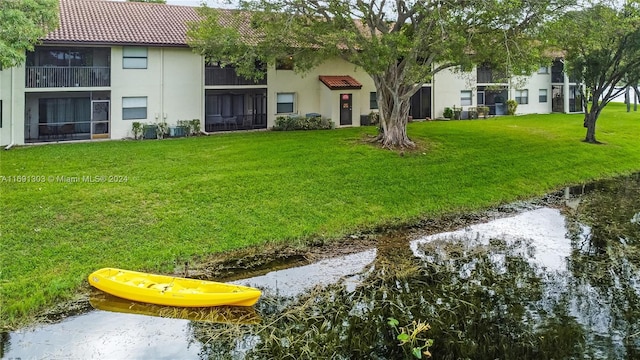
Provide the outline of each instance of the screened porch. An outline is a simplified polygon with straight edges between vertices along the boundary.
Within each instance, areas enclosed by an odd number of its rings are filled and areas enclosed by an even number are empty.
[[[110,115],[110,101],[108,92],[80,92],[76,93],[26,93],[25,143],[50,142],[97,139],[102,138],[109,138]]]
[[[205,95],[205,131],[210,132],[237,130],[242,130],[263,129],[267,127],[267,112],[266,89],[239,89],[237,90],[206,90]]]

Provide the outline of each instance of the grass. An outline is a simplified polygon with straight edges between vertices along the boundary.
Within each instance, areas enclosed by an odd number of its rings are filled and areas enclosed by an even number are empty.
[[[363,138],[376,132],[374,128],[351,128],[332,131],[240,133],[160,141],[118,141],[17,148],[0,152],[0,193],[1,233],[0,274],[1,324],[4,329],[21,325],[41,309],[71,297],[86,285],[86,276],[95,269],[108,266],[146,271],[171,272],[177,264],[210,254],[245,247],[284,243],[299,246],[309,239],[321,237],[330,239],[383,226],[414,222],[422,218],[471,211],[543,194],[563,186],[640,170],[640,113],[626,113],[623,105],[613,104],[605,109],[598,124],[597,137],[605,145],[592,145],[581,142],[585,135],[581,115],[536,115],[496,118],[488,120],[411,123],[408,130],[411,138],[425,144],[425,151],[398,154],[362,143]],[[85,182],[81,177],[119,176],[123,182]],[[16,183],[14,176],[40,176],[44,182]]]

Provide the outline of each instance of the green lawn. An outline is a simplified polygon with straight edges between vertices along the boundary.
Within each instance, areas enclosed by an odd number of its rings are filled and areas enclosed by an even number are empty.
[[[426,146],[424,152],[400,154],[361,143],[364,136],[376,133],[373,127],[307,132],[271,132],[241,133],[171,140],[121,141],[24,147],[0,152],[1,235],[0,297],[2,301],[2,328],[16,326],[44,307],[71,297],[82,286],[86,286],[86,276],[95,269],[108,266],[169,273],[177,265],[196,256],[267,243],[305,244],[303,240],[318,236],[333,238],[386,224],[409,223],[421,218],[475,210],[542,194],[566,185],[640,170],[640,113],[626,113],[622,105],[612,105],[604,111],[598,125],[598,139],[606,145],[590,145],[580,141],[585,135],[581,115],[539,115],[495,118],[487,120],[410,123],[409,136]],[[126,183],[83,182],[81,177],[112,176],[126,177]],[[13,176],[35,176],[46,182],[15,183]],[[62,182],[58,177],[77,178],[78,182]]]

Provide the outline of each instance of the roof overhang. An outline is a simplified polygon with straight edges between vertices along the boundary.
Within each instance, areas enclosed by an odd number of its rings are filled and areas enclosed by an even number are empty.
[[[325,75],[319,76],[319,80],[331,90],[354,89],[361,89],[363,85],[356,80],[352,77],[348,75],[337,75],[339,76],[331,75],[333,76]]]

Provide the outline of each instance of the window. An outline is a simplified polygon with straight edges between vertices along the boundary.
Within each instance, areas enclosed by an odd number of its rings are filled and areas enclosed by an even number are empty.
[[[295,93],[277,93],[277,114],[286,113],[294,113],[294,105]]]
[[[515,99],[518,104],[528,104],[528,90],[524,89],[526,90],[516,90],[515,93]]]
[[[548,74],[549,72],[549,67],[547,66],[540,66],[539,71],[538,69],[538,74]]]
[[[123,69],[147,69],[147,55],[148,51],[146,47],[123,47]]]
[[[548,93],[547,89],[539,89],[539,103],[547,103],[548,99]]]
[[[463,90],[460,94],[461,94],[461,105],[464,106],[468,106],[472,105],[472,91],[467,90]]]
[[[290,56],[285,58],[280,58],[276,60],[276,70],[293,70],[294,66],[293,56]]]
[[[485,92],[483,91],[478,91],[477,94],[477,101],[478,105],[484,105],[485,103]]]
[[[377,93],[375,92],[370,92],[370,109],[378,109],[377,97]]]
[[[147,119],[147,97],[123,97],[122,100],[123,107],[122,116],[123,120],[140,119]]]

